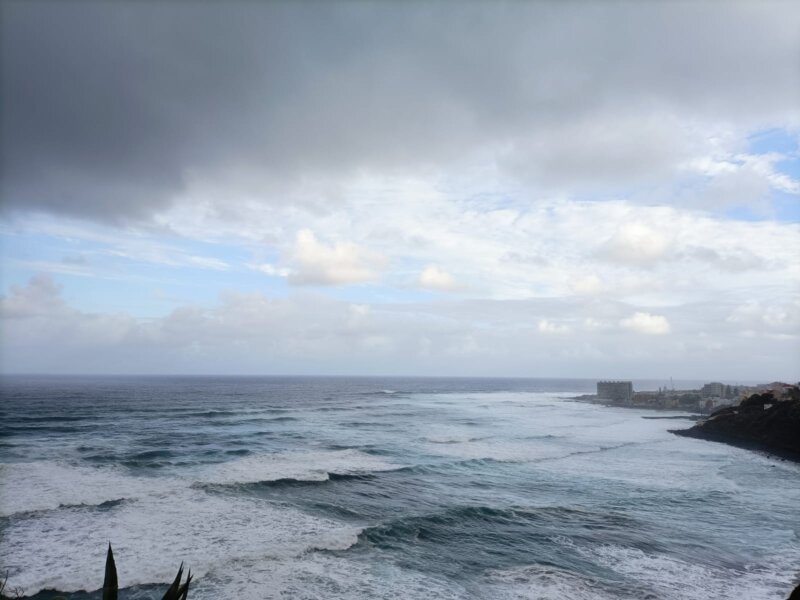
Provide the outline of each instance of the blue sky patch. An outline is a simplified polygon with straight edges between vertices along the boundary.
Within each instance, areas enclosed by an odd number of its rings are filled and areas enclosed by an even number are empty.
[[[772,152],[776,152],[789,155],[797,153],[800,142],[800,135],[787,129],[780,128],[776,128],[758,132],[748,137],[748,153],[753,154],[764,154]]]

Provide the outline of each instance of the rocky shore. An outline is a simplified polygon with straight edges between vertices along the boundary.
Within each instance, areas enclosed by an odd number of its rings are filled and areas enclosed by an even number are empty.
[[[744,400],[739,405],[723,408],[713,413],[706,419],[686,430],[673,430],[672,433],[683,436],[718,442],[765,452],[783,458],[800,462],[800,389],[796,386],[790,386],[779,395],[771,391],[752,395]]]

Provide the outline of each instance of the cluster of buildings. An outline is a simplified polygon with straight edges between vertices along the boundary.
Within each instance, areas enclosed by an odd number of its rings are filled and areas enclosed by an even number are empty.
[[[778,382],[755,386],[731,385],[718,382],[707,383],[699,389],[676,390],[664,387],[657,390],[636,392],[631,381],[597,381],[596,401],[611,405],[643,408],[691,410],[701,412],[710,412],[724,406],[738,405],[741,400],[753,394],[771,390],[779,395],[790,385]]]

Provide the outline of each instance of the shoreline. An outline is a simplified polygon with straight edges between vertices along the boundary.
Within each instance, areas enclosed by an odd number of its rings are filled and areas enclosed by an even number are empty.
[[[691,428],[682,430],[667,430],[671,433],[679,436],[706,441],[714,443],[720,443],[759,453],[765,455],[769,458],[774,458],[783,461],[787,460],[793,462],[800,463],[800,452],[787,449],[777,448],[768,444],[751,440],[743,439],[739,439],[702,431],[695,426]]]
[[[706,418],[712,413],[699,412],[694,409],[679,407],[667,407],[644,404],[623,404],[612,401],[599,399],[596,395],[590,394],[585,394],[580,396],[564,397],[565,399],[577,402],[613,408],[634,409],[638,409],[657,412],[685,413],[687,418],[698,420]],[[645,417],[648,418],[685,418],[678,416],[673,417]]]
[[[708,412],[693,412],[681,415],[642,417],[649,419],[686,419],[695,421],[695,425],[686,429],[671,429],[667,431],[675,435],[728,445],[757,452],[779,460],[800,463],[800,389],[796,385],[786,387],[777,393],[772,390],[752,394],[736,405],[723,406]],[[570,399],[574,401],[614,408],[641,409],[656,412],[681,412],[681,408],[642,404],[624,403],[599,399],[597,395],[585,394]]]
[[[781,392],[768,391],[751,395],[737,405],[719,409],[703,420],[688,429],[682,430],[671,430],[672,434],[730,445],[767,454],[781,459],[800,463],[800,388],[791,385]]]

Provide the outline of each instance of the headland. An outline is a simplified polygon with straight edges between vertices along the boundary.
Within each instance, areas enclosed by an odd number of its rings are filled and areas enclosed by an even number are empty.
[[[696,414],[699,423],[688,429],[670,431],[677,435],[723,443],[768,453],[781,458],[800,462],[800,386],[779,382],[750,386],[725,384],[718,382],[707,383],[698,389],[677,390],[664,387],[654,391],[635,392],[631,381],[598,381],[597,394],[581,396],[579,400],[608,406],[659,410],[684,411]]]
[[[673,430],[673,434],[729,444],[745,448],[762,451],[787,459],[800,462],[800,387],[791,386],[782,389],[770,390],[753,394],[741,401],[738,405],[725,407],[714,412],[706,419],[686,430]]]

